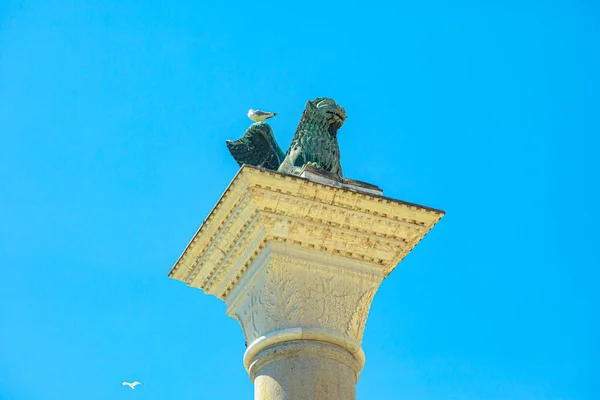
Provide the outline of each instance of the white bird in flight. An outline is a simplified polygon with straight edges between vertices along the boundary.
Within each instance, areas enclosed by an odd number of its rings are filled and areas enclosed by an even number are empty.
[[[122,381],[121,386],[128,386],[132,389],[135,389],[135,386],[139,385],[143,384],[142,383],[138,381],[135,381],[131,383],[129,382],[123,382]]]
[[[265,112],[260,110],[256,110],[250,109],[247,114],[248,118],[255,122],[260,122],[273,117],[278,114],[277,113],[269,112]]]

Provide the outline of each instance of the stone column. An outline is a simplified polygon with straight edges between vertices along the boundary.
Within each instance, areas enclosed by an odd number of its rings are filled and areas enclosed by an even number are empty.
[[[248,346],[242,361],[254,384],[256,400],[355,400],[355,386],[365,362],[361,341],[370,305],[381,282],[443,215],[441,211],[382,197],[379,189],[373,186],[339,182],[307,172],[297,177],[245,166],[238,173],[171,271],[169,275],[226,301],[228,314],[239,321]]]

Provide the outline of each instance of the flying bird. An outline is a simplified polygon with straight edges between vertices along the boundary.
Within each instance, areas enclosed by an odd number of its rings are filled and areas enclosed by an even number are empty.
[[[247,114],[248,118],[255,122],[261,122],[273,117],[277,115],[277,113],[269,112],[265,112],[260,110],[256,110],[250,109]]]
[[[129,382],[123,382],[122,381],[121,386],[128,386],[132,389],[135,389],[135,386],[139,385],[143,384],[142,383],[138,381],[135,381],[131,383]]]

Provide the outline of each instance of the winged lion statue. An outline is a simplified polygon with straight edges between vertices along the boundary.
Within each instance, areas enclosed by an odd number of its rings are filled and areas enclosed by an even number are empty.
[[[323,97],[307,102],[291,144],[285,156],[275,139],[272,128],[264,120],[277,114],[251,110],[248,115],[251,119],[261,121],[252,124],[240,139],[233,141],[225,141],[232,156],[240,166],[245,164],[290,174],[298,175],[305,165],[309,165],[336,175],[342,179],[342,169],[340,163],[340,152],[337,137],[337,133],[346,118],[345,110],[332,99]]]

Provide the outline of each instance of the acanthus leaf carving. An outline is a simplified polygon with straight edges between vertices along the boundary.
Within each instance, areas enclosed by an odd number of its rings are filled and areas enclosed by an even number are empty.
[[[280,265],[275,264],[270,269],[267,275],[263,297],[265,309],[265,314],[267,322],[270,327],[291,326],[299,325],[302,315],[301,305],[298,298],[299,297],[298,290],[290,275],[286,273]]]
[[[348,324],[348,331],[349,335],[355,339],[360,343],[362,339],[363,334],[366,321],[371,304],[375,294],[378,289],[378,285],[367,290],[361,297],[358,303],[356,310],[352,316]]]
[[[252,285],[251,289],[247,293],[248,300],[247,302],[247,306],[244,312],[244,332],[251,332],[253,338],[258,336],[258,330],[255,319],[257,314],[263,306],[262,301],[259,294],[258,294],[254,285]]]
[[[320,319],[324,318],[329,319],[337,317],[342,317],[335,310],[334,304],[345,304],[345,300],[349,293],[346,285],[339,282],[340,278],[328,273],[317,273],[313,271],[311,274],[312,277],[308,291],[311,301],[316,312],[315,318]]]

